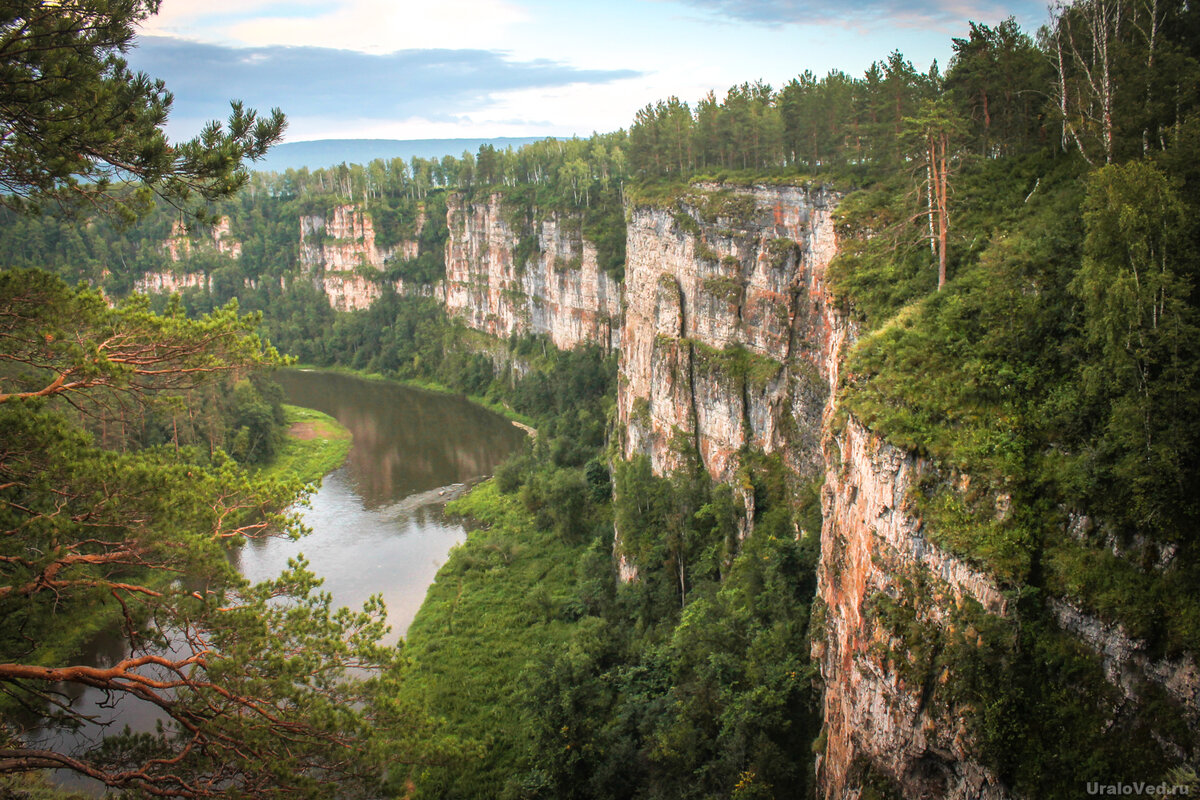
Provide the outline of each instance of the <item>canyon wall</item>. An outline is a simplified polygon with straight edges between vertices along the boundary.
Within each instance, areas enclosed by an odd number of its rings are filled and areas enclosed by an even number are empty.
[[[679,436],[694,444],[711,475],[729,481],[737,470],[739,450],[748,447],[767,452],[781,451],[796,473],[808,479],[819,474],[821,420],[829,389],[823,375],[834,338],[833,316],[825,299],[824,271],[836,248],[831,213],[836,197],[823,189],[777,185],[730,189],[698,184],[668,204],[633,208],[628,223],[625,326],[622,334],[618,405],[625,457],[645,453],[658,473],[676,467],[679,456],[671,441]]]
[[[372,273],[383,271],[385,260],[393,254],[390,250],[376,248],[373,220],[357,205],[341,205],[334,208],[330,216],[312,215],[300,217],[300,264],[314,275],[315,280],[328,297],[331,307],[339,311],[350,311],[368,308],[380,295],[382,290]]]
[[[193,239],[184,223],[178,220],[173,223],[170,235],[163,244],[163,248],[169,255],[172,261],[179,262],[191,256],[193,251],[210,247],[218,253],[235,259],[240,258],[242,251],[242,244],[233,236],[230,216],[221,216],[215,225],[205,231],[205,235],[198,239]]]
[[[801,484],[823,479],[821,547],[812,651],[822,675],[824,728],[816,764],[821,796],[830,800],[861,797],[870,775],[881,777],[905,797],[1000,799],[1012,794],[981,762],[968,708],[956,707],[940,687],[955,677],[912,648],[887,610],[903,607],[910,623],[945,640],[962,634],[964,613],[1005,620],[1015,613],[994,579],[931,542],[913,498],[930,465],[886,443],[836,406],[840,368],[856,330],[827,295],[826,269],[838,250],[833,213],[840,196],[823,187],[696,184],[665,200],[633,204],[627,210],[626,267],[623,285],[599,268],[595,247],[582,237],[578,217],[510,208],[499,193],[471,201],[452,193],[447,202],[446,278],[439,286],[395,284],[398,292],[436,297],[470,327],[502,339],[516,333],[544,333],[561,349],[589,343],[620,349],[617,407],[621,449],[626,459],[644,453],[659,474],[683,463],[683,451],[694,447],[712,477],[737,484],[742,452],[779,453]],[[340,206],[328,217],[302,217],[300,263],[338,311],[366,308],[381,294],[381,276],[390,258],[411,259],[419,255],[416,241],[380,249],[371,218],[356,206]],[[1110,682],[1135,706],[1142,681],[1154,681],[1181,707],[1197,709],[1200,679],[1192,658],[1153,659],[1143,644],[1067,602],[1052,598],[1047,605],[1059,628],[1093,651]],[[138,288],[161,291],[208,285],[204,274],[147,275]],[[637,566],[624,558],[618,538],[614,546],[623,579],[634,580]],[[490,354],[502,361],[507,351],[498,341]]]
[[[930,701],[930,683],[947,678],[935,672],[882,622],[877,609],[881,598],[915,606],[914,623],[942,630],[952,625],[949,612],[972,600],[989,614],[1005,615],[1008,600],[988,576],[943,551],[924,537],[921,518],[913,508],[912,491],[923,473],[919,459],[887,444],[850,418],[839,432],[830,431],[825,442],[827,471],[822,497],[824,518],[818,579],[821,613],[815,617],[813,656],[819,662],[824,688],[825,748],[818,758],[818,777],[824,798],[856,797],[864,766],[888,777],[906,797],[997,799],[1008,796],[995,776],[972,758],[973,738],[959,709]],[[919,596],[905,596],[904,581],[927,587]]]
[[[658,473],[675,468],[683,456],[672,440],[695,446],[709,473],[734,484],[743,448],[780,453],[801,481],[824,477],[819,601],[824,609],[814,649],[824,683],[825,747],[818,761],[818,776],[826,798],[858,797],[865,767],[895,779],[908,796],[1003,798],[996,779],[969,757],[970,738],[946,711],[923,706],[924,687],[901,678],[887,633],[871,616],[876,595],[894,591],[895,576],[920,569],[941,586],[940,603],[971,598],[992,613],[1005,613],[1005,598],[988,578],[923,539],[920,520],[911,514],[907,492],[919,471],[914,458],[882,443],[852,420],[835,432],[835,396],[843,351],[854,338],[853,327],[828,299],[824,273],[837,248],[832,212],[839,197],[825,189],[764,185],[740,189],[699,184],[670,202],[634,208],[628,222],[625,319],[617,403],[626,458],[644,452]],[[923,609],[932,624],[947,624],[935,603]],[[623,561],[619,539],[615,547],[626,580],[636,574],[635,566]]]
[[[578,217],[551,212],[516,221],[499,193],[471,201],[453,193],[447,198],[449,238],[446,248],[446,275],[442,294],[448,312],[472,328],[503,338],[515,333],[547,334],[557,347],[568,348],[593,341],[609,349],[619,342],[621,319],[621,284],[598,267],[596,248],[582,237]]]
[[[419,242],[415,239],[399,241],[394,247],[377,247],[375,226],[372,217],[356,204],[334,206],[330,216],[310,215],[300,217],[300,236],[299,263],[312,274],[318,286],[328,297],[331,307],[338,311],[352,311],[368,308],[382,293],[381,274],[391,262],[415,259],[419,252]],[[397,278],[392,284],[398,292],[427,296],[433,294],[432,287],[406,286],[403,280]],[[426,220],[423,210],[416,220],[416,236],[420,235]]]
[[[134,291],[149,294],[170,294],[180,292],[186,289],[202,289],[208,292],[211,288],[211,279],[207,274],[200,272],[149,272],[138,278],[134,283]]]
[[[801,483],[823,477],[821,542],[812,655],[820,667],[824,726],[817,758],[818,792],[828,800],[856,799],[886,786],[904,797],[1000,800],[1014,795],[989,766],[974,707],[955,689],[964,678],[941,656],[943,647],[968,663],[985,644],[975,622],[992,635],[1014,623],[1009,597],[992,576],[935,544],[915,503],[923,480],[940,479],[929,464],[885,442],[836,406],[843,354],[855,339],[854,326],[829,298],[824,274],[837,249],[833,211],[839,197],[825,189],[768,185],[734,188],[700,184],[667,199],[632,207],[628,215],[625,316],[622,333],[618,409],[623,456],[647,455],[659,474],[682,465],[693,447],[712,477],[741,486],[740,459],[745,449],[779,453]],[[1135,708],[1139,683],[1151,679],[1184,708],[1196,708],[1196,668],[1191,659],[1153,661],[1140,644],[1059,600],[1051,601],[1059,633],[1091,648],[1109,679]],[[613,547],[622,580],[635,580],[638,568],[623,551],[618,530]]]

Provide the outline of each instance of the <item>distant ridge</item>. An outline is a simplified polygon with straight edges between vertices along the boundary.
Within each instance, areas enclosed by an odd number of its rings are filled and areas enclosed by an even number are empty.
[[[458,157],[465,151],[476,152],[481,145],[490,144],[499,149],[518,147],[550,137],[499,137],[495,138],[464,138],[397,140],[389,139],[328,139],[285,143],[273,147],[263,159],[252,165],[252,169],[262,172],[271,171],[279,172],[306,167],[311,170],[346,163],[366,164],[375,159],[441,158],[447,155]]]

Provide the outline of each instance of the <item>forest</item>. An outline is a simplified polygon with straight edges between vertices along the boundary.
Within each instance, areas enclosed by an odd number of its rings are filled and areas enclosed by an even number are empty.
[[[651,205],[681,210],[691,183],[824,185],[843,196],[836,212],[839,253],[828,274],[835,302],[860,333],[843,369],[838,426],[852,419],[931,466],[914,499],[932,541],[996,579],[1014,611],[1003,619],[963,606],[945,630],[921,614],[931,588],[908,574],[871,608],[896,643],[902,679],[924,687],[923,701],[963,709],[973,755],[1014,797],[1078,797],[1087,780],[1166,782],[1199,790],[1196,708],[1181,707],[1148,682],[1128,704],[1099,661],[1057,626],[1049,605],[1062,596],[1136,637],[1155,659],[1200,653],[1200,295],[1200,11],[1181,1],[1083,0],[1055,7],[1035,36],[1009,20],[969,24],[947,65],[920,72],[897,50],[858,75],[803,72],[780,88],[750,81],[690,103],[673,96],[638,110],[627,130],[448,157],[246,175],[213,189],[185,232],[195,249],[182,263],[163,248],[181,215],[166,201],[131,220],[88,212],[30,214],[25,200],[0,208],[0,294],[5,314],[0,405],[6,450],[2,457],[4,642],[0,661],[56,665],[75,642],[48,634],[57,602],[78,610],[112,594],[133,636],[139,620],[189,630],[229,658],[204,667],[228,678],[266,647],[271,663],[233,688],[304,714],[258,727],[219,728],[232,715],[187,707],[176,717],[197,743],[120,741],[86,767],[106,770],[114,785],[189,797],[175,776],[129,766],[167,763],[173,751],[213,796],[260,795],[281,774],[299,775],[279,795],[550,798],[807,798],[818,794],[815,761],[824,751],[817,661],[823,610],[816,598],[821,482],[800,481],[775,453],[743,452],[736,486],[713,482],[686,438],[677,442],[682,469],[656,476],[645,458],[622,461],[614,439],[618,355],[595,345],[564,352],[528,333],[493,343],[448,315],[435,298],[398,292],[396,280],[430,287],[445,278],[446,200],[500,196],[514,227],[527,229],[551,211],[574,215],[610,276],[624,275],[626,208]],[[535,443],[452,508],[478,528],[442,569],[401,653],[374,647],[378,608],[355,616],[323,606],[302,566],[270,587],[244,587],[218,557],[223,541],[264,534],[294,486],[260,486],[243,467],[270,460],[278,442],[279,398],[263,371],[283,363],[282,353],[308,363],[437,383],[522,415],[539,429]],[[371,308],[339,313],[301,272],[299,219],[348,203],[370,215],[381,248],[417,240],[417,257],[386,262]],[[169,387],[83,345],[115,330],[174,345]],[[204,272],[211,288],[106,306],[104,296],[124,298],[146,272]],[[70,763],[23,751],[7,724],[0,739],[0,774]],[[902,797],[899,780],[867,763],[854,765],[864,798]],[[5,708],[48,694],[0,665]],[[238,259],[199,245],[222,216],[243,248]],[[208,580],[212,597],[144,572],[150,562]],[[612,546],[614,525],[639,568],[636,581],[619,581]],[[290,682],[310,644],[324,666],[311,687]],[[296,725],[301,746],[285,752],[268,744],[278,725]],[[222,761],[227,738],[249,741],[251,757]],[[168,531],[189,531],[183,550],[202,553],[184,568]],[[86,376],[76,394],[47,389],[56,377]],[[83,556],[91,568],[68,586],[57,576]],[[369,663],[375,679],[340,682],[336,674]],[[272,611],[272,596],[296,595],[295,614]],[[133,532],[119,542],[90,537],[89,528]],[[193,501],[164,509],[164,486]],[[246,620],[269,617],[283,641]],[[367,742],[354,760],[337,747]],[[195,685],[205,700],[223,683]]]

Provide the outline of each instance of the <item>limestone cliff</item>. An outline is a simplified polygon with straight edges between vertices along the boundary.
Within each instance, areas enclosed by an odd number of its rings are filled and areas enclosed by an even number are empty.
[[[213,227],[204,229],[194,236],[183,222],[177,220],[173,223],[170,235],[161,246],[174,263],[186,262],[194,256],[205,252],[216,253],[234,259],[240,258],[243,244],[233,236],[230,216],[221,216]],[[134,290],[142,293],[163,294],[179,292],[185,289],[202,289],[209,292],[212,287],[211,277],[206,272],[190,271],[183,267],[181,272],[164,271],[145,273],[134,282]]]
[[[382,252],[376,247],[374,226],[370,217],[359,207],[353,204],[336,206],[328,218],[317,215],[300,217],[300,264],[311,271],[335,310],[350,311],[366,308],[381,294],[380,284],[369,273],[382,271],[385,259],[391,252]]]
[[[207,274],[200,272],[183,272],[178,274],[171,272],[151,272],[145,274],[136,280],[134,284],[134,291],[149,294],[170,294],[193,288],[209,291],[211,287],[211,279]]]
[[[617,407],[622,451],[627,458],[644,452],[660,474],[681,462],[676,440],[695,448],[712,476],[736,484],[743,449],[780,453],[801,483],[823,478],[821,548],[812,650],[822,677],[824,729],[816,765],[822,798],[861,798],[868,774],[880,776],[906,797],[1001,799],[1012,793],[984,763],[970,711],[941,688],[955,678],[936,656],[914,650],[895,619],[948,647],[977,635],[963,620],[974,614],[993,620],[1014,620],[1010,598],[991,576],[934,544],[914,501],[932,468],[914,455],[895,448],[836,407],[842,358],[856,336],[853,326],[828,298],[825,270],[838,249],[832,213],[840,197],[823,187],[764,185],[732,187],[702,184],[627,209],[625,284],[598,268],[596,249],[582,237],[577,217],[508,208],[499,193],[472,201],[452,194],[447,203],[446,279],[440,286],[394,284],[401,293],[434,296],[470,327],[499,337],[528,332],[546,334],[562,349],[590,342],[620,349]],[[381,294],[387,260],[418,256],[416,241],[379,249],[371,217],[348,204],[329,215],[301,218],[300,261],[339,311],[366,308]],[[1192,657],[1157,658],[1119,627],[1094,618],[1064,598],[1046,602],[1059,632],[1090,649],[1121,702],[1136,707],[1145,682],[1154,683],[1197,724],[1200,676]],[[137,286],[144,292],[209,286],[203,273],[147,275]],[[614,543],[622,578],[632,580],[637,570]],[[189,253],[190,238],[173,236],[175,251]],[[487,353],[499,362],[508,356],[497,342]]]
[[[242,243],[233,237],[230,217],[222,216],[213,227],[209,228],[201,238],[195,239],[190,235],[186,226],[178,220],[173,223],[171,233],[163,246],[173,261],[178,262],[186,259],[191,256],[194,250],[211,246],[216,252],[234,259],[240,258],[242,250]]]
[[[1000,798],[1008,796],[993,775],[972,758],[972,735],[958,711],[930,701],[927,682],[946,678],[945,674],[926,674],[922,656],[910,653],[881,620],[876,608],[881,598],[916,604],[916,622],[942,630],[951,624],[948,611],[972,599],[990,614],[1006,614],[1008,601],[991,579],[927,541],[910,495],[923,470],[918,459],[880,440],[851,418],[840,432],[829,434],[826,443],[828,469],[823,494],[824,520],[818,581],[821,607],[814,647],[824,684],[825,748],[818,758],[818,775],[824,798],[854,797],[865,765],[889,778],[908,797]],[[901,597],[903,582],[908,579],[929,587],[920,597]]]
[[[308,267],[337,272],[353,271],[359,267],[382,268],[386,252],[382,252],[376,247],[374,226],[370,217],[356,204],[335,206],[329,217],[314,215],[300,217],[300,263]]]
[[[312,273],[318,285],[328,297],[331,307],[339,311],[353,311],[369,307],[382,293],[382,273],[392,260],[408,260],[418,257],[419,242],[415,240],[402,240],[393,247],[377,247],[375,226],[372,217],[356,204],[334,206],[330,215],[308,215],[300,218],[300,265]],[[420,288],[405,287],[402,281],[396,281],[394,285],[401,293],[428,294]],[[416,234],[420,235],[425,219],[423,212],[416,221]]]
[[[473,328],[499,337],[528,332],[546,334],[559,348],[569,348],[592,341],[611,348],[619,341],[621,310],[621,285],[598,267],[596,248],[581,236],[579,220],[559,213],[533,214],[534,220],[514,225],[500,193],[471,201],[453,193],[447,201],[449,236],[446,248],[446,275],[443,293],[447,311]]]
[[[854,326],[827,299],[824,271],[838,248],[831,214],[838,197],[820,188],[759,186],[730,189],[700,184],[674,197],[630,209],[627,246],[625,325],[622,332],[618,406],[624,456],[646,453],[660,474],[683,461],[675,441],[695,447],[712,476],[735,483],[742,448],[780,452],[802,481],[823,474],[821,551],[812,649],[822,676],[824,729],[816,768],[823,798],[860,798],[868,784],[880,779],[905,797],[998,799],[1014,796],[987,764],[975,719],[978,711],[953,690],[959,679],[945,652],[969,659],[984,645],[976,623],[992,631],[1016,624],[1010,598],[992,576],[935,544],[915,503],[923,481],[947,479],[914,455],[893,447],[836,407],[841,363],[855,336]],[[1051,635],[1083,645],[1095,654],[1100,687],[1086,687],[1119,725],[1140,702],[1139,692],[1150,681],[1195,724],[1200,679],[1191,657],[1155,660],[1120,628],[1089,616],[1063,599],[1050,599]],[[634,579],[638,568],[624,557],[618,535],[614,548],[623,579]]]
[[[824,271],[836,247],[831,217],[834,196],[821,188],[770,186],[730,189],[698,184],[671,204],[632,208],[627,236],[626,321],[622,336],[618,404],[625,456],[646,452],[658,472],[676,466],[672,438],[680,435],[694,442],[706,467],[716,478],[730,479],[738,467],[737,453],[744,447],[783,453],[797,474],[810,478],[819,474],[821,418],[828,392],[823,375],[833,332],[824,292]]]
[[[233,237],[230,217],[222,216],[211,231],[211,235],[214,245],[218,252],[233,258],[240,258],[242,251],[242,244]]]

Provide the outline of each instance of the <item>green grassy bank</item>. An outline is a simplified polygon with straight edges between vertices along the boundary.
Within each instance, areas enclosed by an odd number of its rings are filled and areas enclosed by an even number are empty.
[[[340,466],[345,461],[352,443],[351,433],[333,418],[319,411],[285,404],[286,423],[289,427],[284,440],[274,460],[260,470],[260,476],[289,480],[297,480],[307,483],[317,483],[327,474]]]
[[[445,733],[465,744],[463,762],[430,768],[419,782],[422,797],[495,797],[508,778],[519,772],[522,753],[517,750],[532,722],[521,701],[529,677],[546,652],[566,651],[582,629],[571,612],[576,590],[576,566],[586,545],[568,541],[552,532],[541,530],[515,494],[501,494],[493,480],[447,506],[449,512],[469,517],[472,529],[465,544],[455,548],[439,573],[408,633],[406,653],[413,663],[403,687],[404,699],[422,704],[446,721]]]

